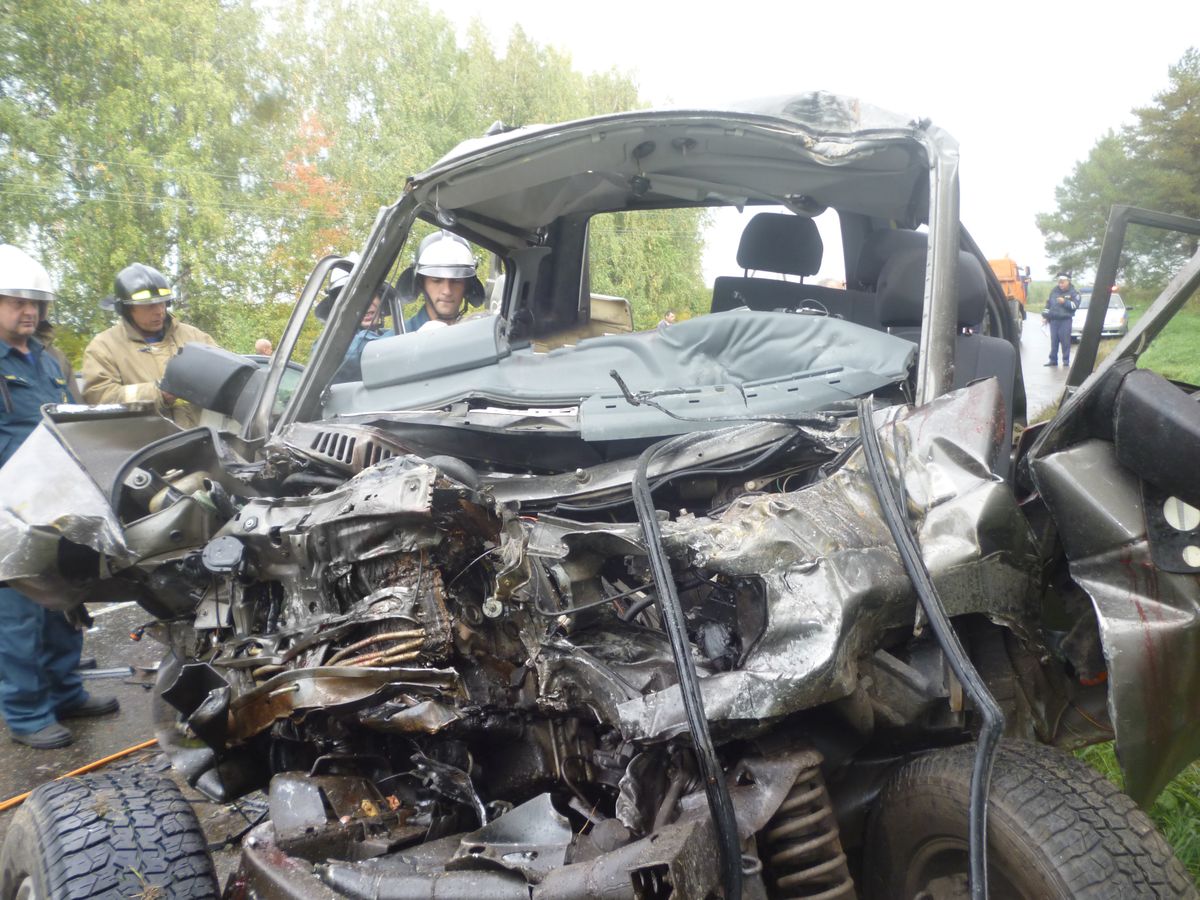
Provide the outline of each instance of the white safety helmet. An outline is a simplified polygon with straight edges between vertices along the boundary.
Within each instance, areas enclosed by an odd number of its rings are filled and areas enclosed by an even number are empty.
[[[415,268],[415,275],[442,278],[464,279],[473,278],[476,274],[476,261],[467,242],[455,235],[442,231],[430,235],[421,242],[418,252]]]
[[[348,281],[350,273],[360,260],[359,253],[352,251],[344,257],[342,261],[336,263],[329,277],[329,281],[326,291],[331,292],[340,291]]]
[[[1,244],[0,249],[0,296],[37,301],[40,305],[40,319],[47,318],[48,307],[56,298],[56,292],[47,270],[38,262],[22,250],[10,244]]]

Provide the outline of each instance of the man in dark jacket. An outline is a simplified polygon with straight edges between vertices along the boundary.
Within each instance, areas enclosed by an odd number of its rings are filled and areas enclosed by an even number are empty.
[[[83,400],[80,386],[77,382],[75,370],[65,352],[55,345],[56,325],[45,319],[39,322],[34,335],[42,345],[46,353],[50,355],[58,365],[66,381],[66,387],[73,403],[82,404]]]
[[[13,740],[37,749],[51,749],[68,745],[73,737],[59,720],[116,712],[118,705],[116,698],[89,696],[78,673],[83,635],[61,612],[45,609],[12,588],[0,586],[0,708]],[[71,402],[62,370],[34,335],[39,322],[46,319],[49,305],[54,299],[54,289],[45,268],[13,245],[0,245],[0,467],[4,465],[40,422],[42,405]],[[9,467],[0,469],[0,478],[18,478],[20,474]]]
[[[1056,286],[1052,289],[1045,309],[1042,314],[1049,327],[1051,343],[1049,359],[1045,366],[1057,366],[1060,347],[1063,366],[1070,366],[1071,330],[1073,316],[1080,303],[1079,292],[1072,286],[1070,276],[1064,273],[1058,275]]]

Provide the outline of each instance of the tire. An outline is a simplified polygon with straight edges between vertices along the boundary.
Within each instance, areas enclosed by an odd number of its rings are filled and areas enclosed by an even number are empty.
[[[1004,742],[997,753],[991,785],[988,825],[989,889],[992,900],[1062,898],[1066,900],[1101,900],[1145,898],[1197,898],[1196,886],[1148,817],[1109,781],[1081,761],[1050,748],[1030,743]],[[975,744],[933,752],[902,764],[885,785],[868,827],[863,868],[864,896],[875,900],[967,898],[967,818],[969,787]]]
[[[34,790],[12,820],[0,857],[0,899],[5,900],[58,900],[62,898],[152,898],[156,900],[217,898],[219,894],[215,871],[198,819],[174,782],[165,778],[127,772],[94,774],[81,778],[47,783]]]
[[[1009,302],[1011,307],[1012,315],[1018,338],[1022,335],[1025,316],[1025,310],[1023,305],[1017,300],[1013,298],[1009,298]]]

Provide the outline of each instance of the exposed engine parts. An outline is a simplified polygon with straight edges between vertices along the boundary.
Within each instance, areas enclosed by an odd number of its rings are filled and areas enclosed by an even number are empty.
[[[387,896],[406,881],[505,896],[579,896],[608,885],[615,896],[701,896],[763,888],[779,896],[850,896],[856,836],[843,834],[838,820],[861,821],[872,796],[870,783],[839,794],[857,808],[836,810],[824,782],[848,760],[965,739],[973,722],[940,644],[921,631],[914,590],[882,519],[852,418],[828,435],[772,421],[679,437],[647,458],[643,494],[631,492],[632,462],[602,463],[579,476],[475,470],[476,462],[415,455],[377,427],[270,446],[250,465],[213,433],[196,429],[147,448],[126,463],[114,498],[127,544],[107,554],[111,573],[160,619],[151,630],[170,650],[160,672],[160,740],[194,786],[223,801],[261,787],[270,790],[272,827],[247,844],[244,865],[255,866],[264,847],[313,863],[311,891],[332,888],[349,896]],[[1045,709],[1023,699],[1045,671],[1014,668],[1005,647],[1038,640],[1030,604],[1034,551],[1010,491],[986,469],[997,435],[971,424],[1001,398],[984,383],[923,408],[920,422],[890,410],[879,414],[888,447],[903,446],[904,482],[931,573],[957,621],[1002,622],[1010,637],[974,651],[1024,729],[1050,729]],[[689,714],[681,689],[681,658],[695,668],[696,710]],[[923,443],[931,433],[944,447],[953,433],[955,453],[930,455]],[[694,713],[701,708],[709,749],[703,749]],[[723,820],[711,811],[722,795],[730,813]]]

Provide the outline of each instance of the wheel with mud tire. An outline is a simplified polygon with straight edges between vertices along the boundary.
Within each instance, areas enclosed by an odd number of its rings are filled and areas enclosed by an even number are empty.
[[[1064,900],[1110,900],[1114,898],[1197,898],[1197,891],[1189,875],[1147,816],[1109,781],[1080,760],[1042,745],[1005,741],[997,752],[991,785],[988,825],[989,888],[992,900],[1060,898]],[[955,900],[968,897],[967,815],[970,777],[975,746],[971,744],[928,753],[899,766],[884,787],[868,827],[863,866],[864,896],[873,900]]]
[[[5,900],[43,900],[74,898],[216,898],[219,893],[215,871],[199,822],[175,783],[167,778],[126,772],[50,782],[35,789],[12,819],[0,857],[0,899]]]

